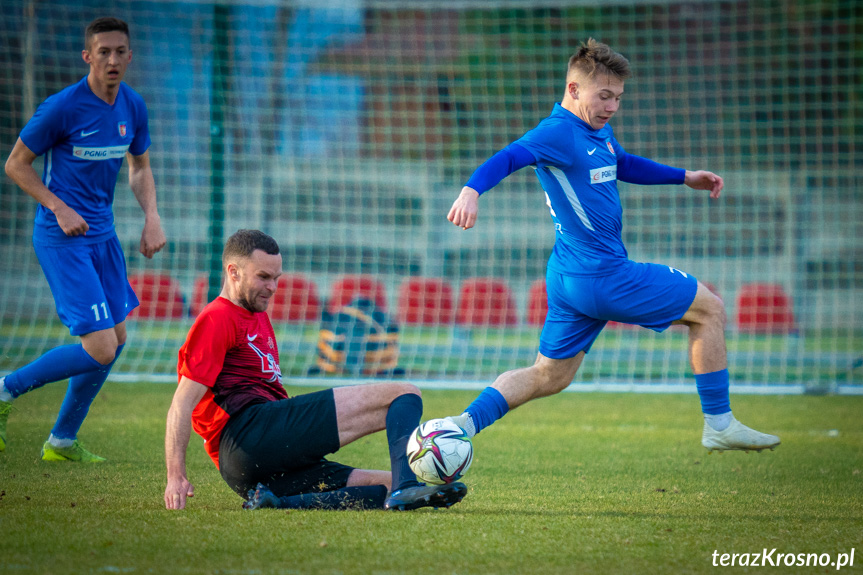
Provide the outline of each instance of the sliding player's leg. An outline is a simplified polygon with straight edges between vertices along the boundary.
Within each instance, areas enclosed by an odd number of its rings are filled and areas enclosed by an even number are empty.
[[[259,482],[254,489],[249,489],[243,508],[250,510],[266,508],[335,510],[358,509],[383,509],[391,479],[391,473],[386,471],[356,469],[339,463],[323,459],[313,464],[300,468],[278,473],[265,482]]]
[[[384,504],[384,509],[397,510],[409,510],[427,506],[438,507],[447,507],[461,500],[467,492],[466,485],[457,482],[445,485],[422,485],[408,465],[407,454],[407,443],[410,434],[419,424],[422,413],[422,402],[419,390],[412,385],[397,383],[355,386],[336,388],[334,392],[340,444],[345,445],[359,438],[386,428],[392,471],[391,491]]]
[[[383,509],[388,489],[383,485],[347,486],[343,488],[322,492],[305,493],[287,496],[278,496],[266,485],[259,483],[256,488],[248,493],[247,501],[243,505],[244,509],[250,510],[270,508],[287,509],[338,510],[350,510]]]

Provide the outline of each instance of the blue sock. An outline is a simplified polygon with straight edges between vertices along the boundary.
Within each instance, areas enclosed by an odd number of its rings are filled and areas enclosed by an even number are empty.
[[[93,358],[86,352],[81,344],[72,344],[51,349],[33,362],[7,375],[4,384],[5,388],[14,398],[49,383],[65,379],[80,374],[100,369],[105,367]]]
[[[51,433],[58,439],[75,439],[93,401],[106,380],[112,367],[119,357],[125,345],[121,344],[117,349],[114,360],[110,364],[102,366],[100,369],[76,375],[70,378],[69,384],[55,424]]]
[[[468,407],[465,411],[470,414],[476,429],[476,433],[479,433],[483,428],[487,427],[505,415],[509,411],[509,406],[506,400],[498,390],[492,387],[487,387],[481,393]]]
[[[392,478],[392,491],[394,492],[401,489],[418,485],[417,477],[409,467],[407,455],[407,445],[410,434],[419,424],[422,413],[422,401],[421,396],[411,393],[398,396],[391,404],[386,416],[386,430],[391,462]]]
[[[696,386],[701,401],[703,413],[707,415],[716,415],[731,412],[729,394],[729,374],[727,368],[719,371],[703,374],[695,374]]]

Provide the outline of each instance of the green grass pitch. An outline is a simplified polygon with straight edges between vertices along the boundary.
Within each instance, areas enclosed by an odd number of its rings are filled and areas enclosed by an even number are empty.
[[[717,572],[712,554],[755,553],[776,548],[778,553],[855,553],[855,564],[841,571],[863,573],[863,397],[733,396],[736,416],[749,425],[781,436],[783,443],[775,452],[707,454],[700,444],[701,419],[696,395],[563,394],[523,406],[475,438],[475,461],[465,480],[471,491],[462,503],[450,509],[396,514],[382,512],[242,511],[240,499],[227,488],[205,454],[199,438],[193,435],[187,465],[197,493],[184,512],[167,512],[162,505],[165,476],[163,449],[165,417],[174,390],[172,385],[109,383],[99,396],[81,433],[84,444],[110,461],[100,466],[43,463],[38,456],[63,397],[64,385],[52,385],[18,399],[9,422],[9,446],[0,456],[0,573],[163,573],[284,574],[687,573]],[[389,462],[382,433],[347,447],[333,458],[356,466],[386,468]],[[475,397],[475,392],[425,391],[425,419],[455,413]],[[782,566],[766,572],[836,572],[836,567],[789,568]],[[764,569],[736,567],[732,572],[759,572]],[[294,395],[311,389],[288,388]]]

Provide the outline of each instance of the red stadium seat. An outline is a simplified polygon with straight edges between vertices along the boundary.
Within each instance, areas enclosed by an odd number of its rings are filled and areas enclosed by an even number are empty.
[[[321,309],[320,301],[316,284],[301,274],[285,274],[280,277],[277,289],[269,308],[270,317],[274,321],[303,322],[316,322],[320,319]]]
[[[606,323],[606,329],[619,330],[630,330],[637,329],[639,326],[633,324],[623,323],[611,320]]]
[[[518,323],[515,303],[510,289],[504,281],[496,278],[473,278],[463,282],[461,286],[456,318],[457,323],[463,325],[486,326],[495,326],[514,325]]]
[[[400,287],[398,297],[398,322],[406,324],[425,325],[448,324],[453,322],[454,313],[453,290],[449,283],[442,279],[434,278],[417,277],[405,280]]]
[[[546,279],[540,279],[533,282],[529,288],[526,320],[529,325],[540,326],[544,324],[548,309],[546,286]]]
[[[332,285],[329,306],[329,311],[334,313],[340,308],[348,304],[357,296],[374,301],[377,307],[383,311],[387,311],[387,303],[386,292],[383,284],[370,275],[362,274],[358,275],[345,275],[340,278]]]
[[[796,330],[796,326],[790,298],[780,284],[758,283],[744,284],[741,288],[737,298],[737,320],[738,330],[759,333],[786,333]]]
[[[197,316],[209,302],[208,299],[208,291],[209,287],[208,282],[208,277],[205,275],[200,275],[194,281],[192,299],[190,312],[193,317]]]
[[[134,310],[129,317],[140,319],[167,319],[182,318],[185,314],[185,305],[179,283],[169,275],[149,272],[143,272],[131,275],[128,279],[140,302],[140,306]]]

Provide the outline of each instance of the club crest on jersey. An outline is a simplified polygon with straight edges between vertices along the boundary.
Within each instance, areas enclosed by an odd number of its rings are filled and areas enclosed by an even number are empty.
[[[281,383],[281,374],[280,367],[273,355],[269,353],[265,353],[257,347],[251,341],[247,344],[258,356],[261,360],[261,368],[263,375],[270,377],[266,380],[269,382],[277,382]]]
[[[616,155],[615,151],[610,141],[606,141],[606,144],[608,148],[613,155]]]
[[[118,130],[121,137],[125,137],[127,133],[127,123],[125,122],[119,122],[118,125]]]

